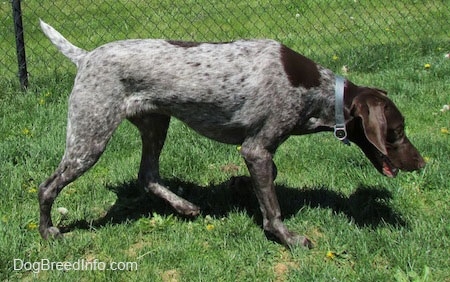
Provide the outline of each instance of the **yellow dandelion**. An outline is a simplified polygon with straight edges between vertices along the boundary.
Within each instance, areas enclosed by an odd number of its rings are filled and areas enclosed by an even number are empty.
[[[241,146],[237,146],[236,148],[238,152],[239,151],[240,152],[242,148]]]
[[[326,255],[326,258],[329,259],[334,259],[336,257],[336,253],[332,252],[333,251],[328,251]]]
[[[42,97],[39,101],[39,105],[44,105],[45,103],[45,101]]]
[[[445,127],[442,127],[440,130],[441,133],[444,134],[450,134],[449,129]]]
[[[336,61],[340,58],[336,55],[333,55],[332,59],[334,60],[332,61]]]
[[[30,130],[28,128],[24,128],[23,130],[22,128],[22,134],[25,135],[29,135],[30,134]]]
[[[36,230],[38,226],[35,222],[31,222],[26,225],[26,229],[30,231]]]
[[[206,228],[208,231],[212,231],[215,227],[213,224],[207,224]]]
[[[425,163],[429,163],[431,159],[430,157],[426,156],[423,157],[423,158],[425,162]]]
[[[424,65],[425,70],[426,69],[430,69],[431,68],[431,64],[427,63],[425,64]]]
[[[31,194],[35,194],[37,191],[37,189],[33,187],[34,188],[29,188],[27,192]]]

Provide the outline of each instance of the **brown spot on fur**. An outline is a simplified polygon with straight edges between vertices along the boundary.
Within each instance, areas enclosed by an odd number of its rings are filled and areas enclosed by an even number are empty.
[[[307,88],[318,87],[320,84],[320,74],[317,67],[316,63],[302,55],[299,54],[287,47],[282,45],[280,50],[281,56],[281,61],[284,67],[284,69],[292,86],[297,87],[301,85]]]
[[[186,48],[196,47],[202,44],[203,43],[194,42],[180,41],[168,40],[167,42],[170,44],[181,47]]]
[[[205,44],[207,42],[197,42],[183,41],[171,40],[167,40],[168,43],[179,47],[186,48],[197,47],[201,45],[201,44]],[[221,44],[225,44],[234,43],[232,42],[209,42],[206,44],[217,44],[217,45]]]

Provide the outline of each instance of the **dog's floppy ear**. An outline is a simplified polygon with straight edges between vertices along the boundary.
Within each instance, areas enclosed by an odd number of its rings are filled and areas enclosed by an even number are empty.
[[[386,137],[387,133],[387,124],[385,114],[385,108],[386,104],[383,100],[376,96],[372,95],[368,95],[360,94],[353,100],[352,105],[352,112],[354,116],[361,118],[365,135],[367,138],[382,154],[387,155],[387,150],[385,144]]]

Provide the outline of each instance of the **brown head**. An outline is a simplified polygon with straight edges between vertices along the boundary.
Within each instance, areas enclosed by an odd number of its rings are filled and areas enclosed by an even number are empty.
[[[346,93],[346,101],[351,102],[350,111],[350,115],[353,119],[347,124],[348,138],[353,142],[359,146],[375,167],[379,172],[389,177],[395,177],[399,170],[412,171],[421,169],[425,164],[424,160],[405,134],[405,123],[404,118],[393,102],[387,97],[385,92],[377,89],[358,87],[350,85],[348,93]]]

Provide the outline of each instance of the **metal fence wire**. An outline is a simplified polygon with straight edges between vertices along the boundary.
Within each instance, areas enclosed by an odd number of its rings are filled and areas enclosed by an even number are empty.
[[[293,1],[274,0],[270,1],[258,0],[241,1],[235,0],[220,1],[216,0],[203,1],[199,0],[170,1],[116,0],[97,1],[77,0],[57,0],[49,1],[21,0],[22,12],[29,76],[36,77],[47,72],[71,70],[70,63],[57,56],[57,50],[52,47],[39,28],[39,17],[52,25],[74,44],[89,50],[110,41],[133,38],[162,38],[193,41],[227,41],[243,38],[270,38],[278,40],[311,58],[320,61],[325,56],[332,56],[347,50],[366,52],[368,47],[375,48],[386,45],[422,44],[430,40],[449,43],[450,34],[450,1],[390,0],[363,1],[359,0],[317,0]],[[0,51],[2,54],[0,64],[0,76],[12,78],[18,71],[11,1],[0,1],[1,33]]]

